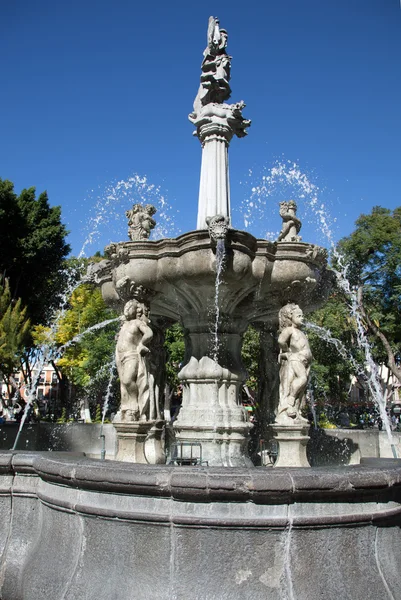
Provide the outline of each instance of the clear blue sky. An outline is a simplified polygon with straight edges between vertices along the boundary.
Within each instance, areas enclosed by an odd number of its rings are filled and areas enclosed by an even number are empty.
[[[201,151],[187,118],[197,91],[209,15],[217,16],[229,35],[228,52],[232,57],[232,102],[243,99],[247,105],[243,115],[253,121],[247,138],[231,142],[230,162],[234,227],[244,229],[241,208],[276,160],[295,161],[313,184],[320,186],[319,198],[336,221],[333,232],[336,239],[351,232],[357,216],[378,204],[392,209],[401,204],[401,15],[400,0],[275,0],[216,2],[104,0],[17,0],[0,2],[0,50],[2,79],[0,177],[13,180],[17,191],[34,185],[39,193],[47,189],[51,204],[62,205],[62,218],[71,232],[69,240],[75,255],[79,253],[99,206],[104,205],[98,236],[87,248],[88,255],[110,242],[127,238],[123,213],[142,195],[130,190],[118,194],[117,201],[107,199],[112,185],[136,174],[158,187],[170,206],[167,234],[195,228]],[[259,237],[280,227],[276,203],[284,197],[297,197],[298,190],[273,188],[265,210],[256,212],[250,231]],[[324,244],[316,221],[300,203],[298,214],[304,221],[303,240]],[[142,196],[157,202],[158,192],[145,190]]]

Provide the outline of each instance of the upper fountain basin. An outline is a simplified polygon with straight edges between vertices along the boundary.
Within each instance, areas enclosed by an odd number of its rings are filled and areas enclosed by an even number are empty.
[[[106,247],[108,259],[92,266],[88,275],[101,286],[104,299],[108,304],[121,307],[128,298],[136,296],[140,293],[147,294],[152,314],[163,316],[177,320],[188,315],[209,313],[216,301],[216,245],[210,238],[207,230],[199,230],[186,233],[176,238],[123,242]],[[248,321],[276,321],[278,311],[285,302],[297,302],[307,312],[319,307],[327,297],[333,281],[333,272],[327,268],[327,251],[317,246],[301,242],[273,242],[257,239],[248,233],[230,229],[225,242],[225,264],[218,290],[218,303],[222,315],[237,317],[242,316]]]

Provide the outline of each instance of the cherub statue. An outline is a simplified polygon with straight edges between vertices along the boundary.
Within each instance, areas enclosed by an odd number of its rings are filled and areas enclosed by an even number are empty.
[[[207,46],[202,56],[204,56],[201,67],[202,71],[199,90],[194,102],[194,112],[189,116],[194,120],[201,110],[204,105],[211,103],[221,103],[230,98],[231,93],[231,89],[229,85],[231,64],[231,57],[226,53],[227,40],[228,36],[226,30],[219,27],[219,19],[210,16],[208,25],[207,42]]]
[[[131,241],[135,241],[149,239],[151,231],[156,226],[156,222],[152,217],[156,212],[156,208],[150,204],[143,206],[140,204],[134,204],[131,210],[126,211],[126,216],[128,219],[128,234]]]
[[[301,330],[303,323],[303,312],[297,304],[289,303],[280,310],[279,315],[280,332],[278,339],[280,350],[279,358],[280,372],[279,404],[275,423],[282,425],[289,425],[308,422],[301,416],[300,411],[304,398],[312,359],[312,355],[307,337]]]
[[[116,417],[116,421],[136,421],[148,419],[150,394],[149,393],[149,373],[145,357],[149,352],[148,344],[153,339],[153,333],[148,324],[148,320],[143,320],[144,306],[136,300],[129,300],[124,306],[124,315],[125,319],[119,333],[116,348],[116,365],[120,380],[121,392],[121,403],[120,410]]]
[[[293,200],[286,201],[280,202],[280,206],[279,213],[283,220],[282,228],[280,233],[278,237],[278,241],[292,241],[299,242],[302,238],[298,234],[301,228],[301,221],[296,217],[297,203]]]

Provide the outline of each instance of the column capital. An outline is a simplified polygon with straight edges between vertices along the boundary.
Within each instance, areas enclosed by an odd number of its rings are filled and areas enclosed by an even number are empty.
[[[247,133],[246,128],[250,126],[251,121],[243,118],[242,113],[242,109],[246,106],[242,101],[234,104],[224,104],[212,103],[208,104],[201,109],[199,113],[191,113],[188,118],[197,128],[194,133],[200,140],[202,145],[211,138],[219,139],[228,145],[234,135],[240,137],[244,137]]]

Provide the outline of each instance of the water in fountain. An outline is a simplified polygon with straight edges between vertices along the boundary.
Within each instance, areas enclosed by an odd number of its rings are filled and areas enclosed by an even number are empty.
[[[333,234],[334,219],[330,219],[330,212],[320,197],[322,190],[303,173],[298,164],[291,161],[283,162],[277,161],[270,170],[266,169],[259,183],[252,186],[250,196],[243,201],[242,206],[245,228],[254,227],[257,222],[266,222],[265,214],[269,198],[281,196],[295,198],[298,202],[302,202],[306,212],[311,211],[332,252],[337,264],[337,268],[330,267],[335,273],[338,284],[348,299],[350,312],[355,321],[358,345],[363,351],[367,368],[364,372],[367,378],[367,383],[373,400],[379,411],[387,433],[394,457],[397,457],[392,435],[390,423],[380,382],[380,378],[377,366],[372,356],[371,348],[364,329],[356,291],[350,284],[347,278],[347,266],[343,258],[337,250]],[[278,232],[267,232],[264,237],[271,239],[277,239]],[[250,172],[250,178],[254,174]]]
[[[317,420],[316,406],[314,396],[314,389],[311,380],[310,380],[308,384],[308,388],[307,397],[309,401],[310,406],[313,417],[314,425],[314,427],[315,431],[318,427]]]
[[[54,313],[50,327],[45,332],[45,338],[40,346],[36,349],[35,356],[36,360],[34,370],[35,374],[31,381],[29,386],[25,388],[25,393],[26,403],[17,434],[13,445],[12,450],[16,449],[21,433],[31,407],[36,397],[36,390],[38,386],[40,374],[45,366],[58,357],[58,351],[55,340],[57,329],[59,324],[67,309],[67,302],[72,293],[80,284],[78,276],[78,268],[74,267],[71,269],[66,269],[64,273],[66,280],[66,288],[61,297],[59,307]]]
[[[216,246],[216,271],[215,294],[215,322],[214,326],[213,349],[213,358],[215,362],[218,362],[219,338],[218,332],[220,317],[219,296],[219,292],[222,281],[222,277],[225,265],[226,256],[225,241],[224,239],[218,238]]]
[[[358,363],[352,355],[341,341],[333,336],[329,330],[323,327],[317,325],[311,322],[305,322],[305,327],[316,333],[316,334],[326,342],[334,346],[341,357],[350,362],[355,371],[360,375],[365,376],[365,371],[362,366]]]
[[[112,360],[109,365],[109,376],[108,383],[105,394],[103,402],[102,417],[101,425],[99,437],[102,442],[101,457],[104,461],[106,452],[105,449],[105,445],[104,424],[109,405],[111,395],[112,391],[112,387],[116,372],[116,360],[114,355]]]
[[[57,326],[60,321],[61,317],[65,312],[65,310],[60,312],[47,333],[47,340],[37,349],[37,359],[34,370],[35,374],[30,384],[26,389],[25,397],[26,403],[12,450],[15,450],[17,446],[21,433],[30,409],[36,397],[36,390],[38,386],[40,374],[45,366],[47,364],[58,359],[62,356],[66,349],[75,343],[77,343],[86,335],[105,327],[110,324],[119,321],[120,317],[109,319],[94,325],[77,335],[62,346],[57,346],[56,341]]]
[[[101,236],[104,240],[102,247],[113,241],[127,240],[127,221],[125,217],[125,212],[133,203],[153,204],[157,210],[157,223],[155,228],[152,232],[152,239],[157,239],[177,236],[181,232],[176,225],[176,212],[168,202],[160,186],[150,183],[147,177],[135,174],[126,179],[99,187],[96,193],[92,190],[87,199],[92,205],[90,218],[84,224],[85,238],[79,257],[86,256],[89,249]],[[114,239],[108,237],[111,230]]]

